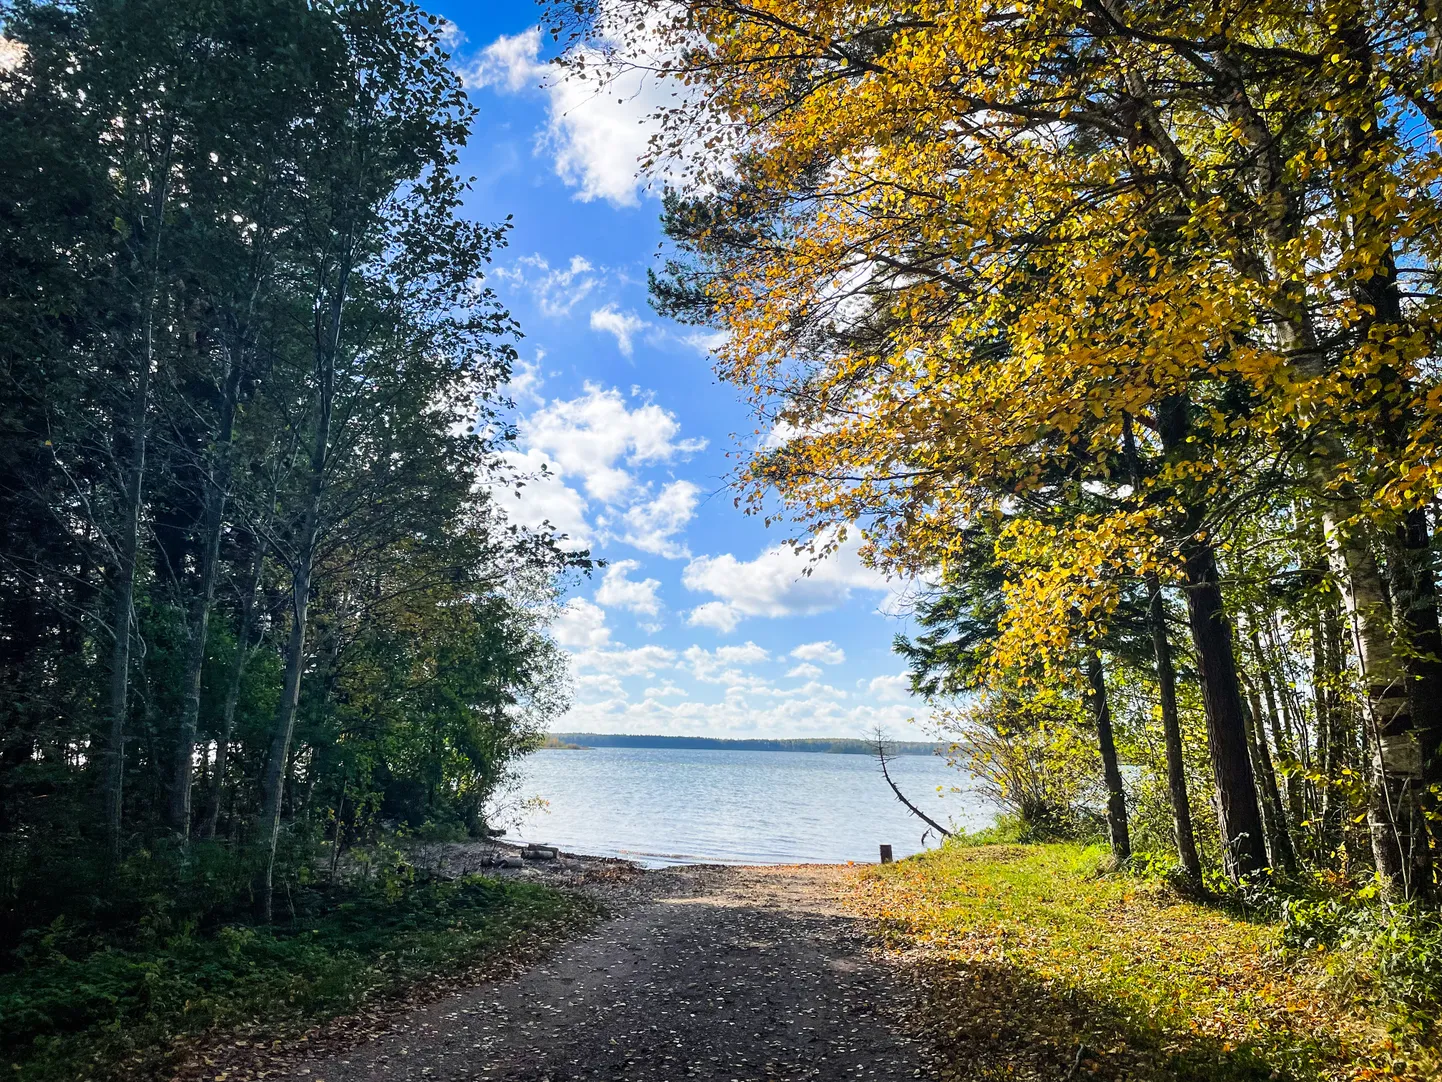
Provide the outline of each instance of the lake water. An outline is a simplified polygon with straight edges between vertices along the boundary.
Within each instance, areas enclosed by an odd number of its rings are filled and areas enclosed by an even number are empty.
[[[926,825],[897,801],[871,757],[863,755],[715,750],[596,748],[585,750],[542,749],[526,759],[518,797],[544,797],[549,807],[529,814],[508,835],[509,840],[551,844],[576,853],[622,857],[653,866],[680,863],[777,863],[877,861],[879,843],[891,843],[897,858],[922,850]],[[977,830],[993,821],[994,809],[970,790],[970,779],[935,756],[900,756],[888,764],[893,778],[915,804],[939,822]],[[937,845],[934,831],[926,844]]]

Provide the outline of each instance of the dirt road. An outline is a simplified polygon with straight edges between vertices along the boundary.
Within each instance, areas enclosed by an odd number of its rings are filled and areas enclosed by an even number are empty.
[[[346,1050],[292,1063],[273,1077],[308,1082],[372,1082],[405,1080],[509,1082],[583,1080],[760,1080],[764,1079],[893,1080],[929,1077],[921,1050],[896,1029],[900,993],[883,967],[867,957],[860,931],[835,900],[845,870],[820,865],[779,868],[686,867],[647,875],[644,888],[619,914],[515,979],[479,986],[396,1017],[388,1032]]]

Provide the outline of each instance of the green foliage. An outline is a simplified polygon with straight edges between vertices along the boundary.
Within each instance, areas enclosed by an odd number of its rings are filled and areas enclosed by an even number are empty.
[[[1025,844],[1062,840],[1058,835],[1049,831],[1045,825],[1029,823],[1015,812],[1004,812],[996,817],[991,825],[978,830],[970,831],[963,829],[957,829],[947,841],[946,845],[964,848],[975,848],[983,846]]]
[[[1077,701],[1049,696],[1019,697],[989,696],[962,708],[939,710],[933,720],[939,732],[952,740],[952,762],[970,772],[979,782],[978,791],[1023,825],[1026,839],[1094,837],[1100,821],[1096,809],[1103,800],[1098,750],[1090,739]]]
[[[28,933],[0,981],[0,1055],[19,1066],[11,1076],[23,1082],[57,1082],[138,1059],[160,1069],[180,1039],[216,1030],[263,1026],[269,1036],[355,1009],[376,997],[398,992],[420,979],[462,969],[482,957],[511,947],[520,933],[546,934],[595,912],[583,899],[534,885],[473,876],[452,882],[379,883],[296,892],[297,919],[282,930],[227,924],[207,932],[180,926],[142,940],[108,940],[83,931],[64,918]]]
[[[54,922],[145,938],[233,919],[254,901],[249,880],[271,863],[282,896],[326,876],[331,857],[392,821],[451,835],[483,833],[488,803],[567,701],[565,658],[544,631],[566,573],[590,564],[551,535],[508,524],[494,497],[520,482],[501,455],[513,431],[504,395],[518,329],[484,280],[509,226],[466,219],[457,157],[475,114],[443,47],[444,23],[407,0],[312,5],[304,0],[9,0],[0,15],[17,62],[0,68],[0,130],[8,149],[0,180],[0,551],[0,949]]]
[[[1107,851],[1101,844],[975,845],[950,842],[938,850],[866,873],[856,903],[892,943],[924,946],[927,963],[922,1026],[935,1037],[940,1056],[961,1074],[984,1057],[998,1076],[1063,1077],[1080,1044],[1088,1050],[1096,1077],[1236,1082],[1283,1078],[1297,1082],[1384,1077],[1433,1078],[1441,1063],[1419,1027],[1424,999],[1415,999],[1411,1025],[1388,1027],[1387,1005],[1416,994],[1424,957],[1436,949],[1435,929],[1396,936],[1397,952],[1385,983],[1367,977],[1372,965],[1334,925],[1337,895],[1284,917],[1242,912],[1178,896],[1167,881],[1126,873],[1098,873]],[[1302,931],[1306,919],[1333,929],[1323,938]],[[1054,1057],[1060,1066],[1036,1068],[1038,1058]]]
[[[1283,898],[1277,907],[1280,913],[1283,943],[1299,957],[1318,950],[1332,952],[1335,973],[1340,982],[1361,989],[1373,988],[1398,1027],[1420,1038],[1434,1040],[1442,1010],[1442,920],[1436,912],[1413,906],[1380,907],[1374,898],[1319,888],[1306,895]]]

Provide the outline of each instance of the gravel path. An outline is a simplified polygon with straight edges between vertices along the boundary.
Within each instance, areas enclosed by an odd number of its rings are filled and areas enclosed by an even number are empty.
[[[882,964],[869,958],[860,931],[835,901],[845,868],[806,865],[778,868],[689,867],[652,873],[622,912],[513,980],[476,987],[398,1016],[387,1032],[345,1051],[293,1065],[279,1077],[308,1082],[394,1082],[400,1080],[527,1082],[607,1079],[633,1081],[819,1079],[890,1080],[928,1077],[921,1048],[891,1025],[900,993]]]

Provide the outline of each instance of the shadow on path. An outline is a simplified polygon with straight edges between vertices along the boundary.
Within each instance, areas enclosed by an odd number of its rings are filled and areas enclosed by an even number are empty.
[[[1258,1082],[1290,1076],[1249,1045],[1235,1048],[1200,1033],[1170,1034],[1157,1027],[1138,1026],[1117,1006],[1069,987],[1043,981],[1011,964],[931,960],[912,964],[913,975],[924,988],[916,1035],[925,1039],[933,1054],[932,1076],[941,1082],[965,1079],[971,1082],[1050,1080],[1153,1080],[1174,1082]]]

